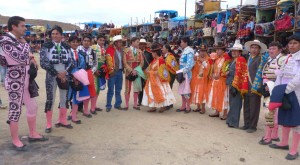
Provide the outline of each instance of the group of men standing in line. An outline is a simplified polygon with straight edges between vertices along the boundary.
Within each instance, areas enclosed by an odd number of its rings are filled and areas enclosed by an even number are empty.
[[[244,126],[240,128],[250,133],[256,132],[260,112],[261,96],[264,95],[264,105],[266,113],[266,122],[265,135],[259,143],[263,145],[270,144],[270,147],[278,149],[290,149],[286,159],[292,160],[298,157],[297,151],[300,139],[300,114],[299,101],[300,93],[299,89],[300,49],[300,37],[295,35],[291,36],[288,43],[289,55],[281,55],[282,45],[277,42],[270,43],[268,51],[266,45],[257,40],[245,42],[245,49],[250,52],[246,57],[243,46],[237,40],[230,50],[231,54],[226,52],[226,47],[221,43],[214,46],[215,53],[208,54],[208,48],[202,44],[195,52],[190,46],[189,37],[182,37],[180,45],[183,50],[178,62],[169,44],[161,45],[154,42],[147,51],[145,39],[133,37],[130,41],[130,47],[123,48],[123,40],[121,35],[114,36],[111,44],[105,49],[104,44],[106,37],[99,34],[96,45],[91,45],[92,39],[90,35],[85,35],[80,39],[76,36],[70,36],[68,43],[62,42],[62,27],[56,26],[49,32],[53,41],[43,44],[40,53],[40,62],[41,68],[46,70],[46,89],[47,97],[44,110],[46,114],[46,133],[52,132],[52,119],[57,87],[59,91],[59,118],[54,127],[74,128],[67,120],[68,101],[71,101],[72,114],[68,117],[74,124],[81,124],[81,120],[77,118],[78,107],[83,105],[83,116],[90,118],[102,109],[95,106],[100,92],[108,87],[106,99],[106,111],[110,112],[112,108],[119,110],[128,110],[131,90],[133,90],[134,109],[139,111],[142,104],[151,108],[148,112],[156,112],[158,107],[160,113],[172,108],[175,100],[172,90],[175,79],[179,82],[178,92],[181,96],[181,107],[175,111],[188,113],[192,111],[191,104],[198,105],[194,111],[204,115],[206,106],[212,109],[216,112],[208,116],[213,117],[220,117],[230,127],[239,129],[240,112],[244,103]],[[48,138],[36,132],[36,115],[38,107],[34,98],[38,96],[38,86],[35,80],[37,73],[38,66],[33,56],[30,52],[30,47],[22,37],[25,31],[25,18],[14,16],[9,19],[8,24],[9,33],[0,37],[0,62],[8,66],[5,84],[9,97],[9,114],[7,123],[9,124],[14,148],[19,151],[27,151],[27,146],[21,142],[18,136],[18,123],[21,112],[22,102],[27,108],[26,114],[30,132],[28,141],[46,141]],[[125,72],[125,107],[121,107],[122,101],[121,93],[123,80]],[[288,147],[288,137],[291,127],[294,131],[292,147]],[[282,140],[278,139],[278,125],[282,125]],[[273,140],[281,142],[278,144],[271,144]],[[112,99],[115,94],[115,101],[112,107]]]

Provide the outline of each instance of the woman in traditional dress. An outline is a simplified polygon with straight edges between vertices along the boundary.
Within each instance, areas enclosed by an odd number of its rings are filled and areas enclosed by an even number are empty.
[[[247,63],[245,58],[241,56],[243,51],[243,47],[237,40],[231,49],[233,60],[229,65],[229,70],[225,73],[227,74],[226,83],[229,89],[229,105],[230,109],[227,117],[226,123],[228,127],[237,128],[239,127],[240,115],[241,110],[243,101],[242,95],[246,93],[248,89],[247,76]]]
[[[190,100],[192,104],[196,104],[197,105],[197,109],[192,111],[196,112],[200,112],[202,114],[206,113],[205,112],[205,105],[207,93],[208,86],[209,62],[208,63],[209,57],[207,53],[207,49],[206,45],[201,45],[199,55],[195,57],[195,64],[192,70],[191,90],[191,96]]]
[[[278,125],[282,125],[282,137],[280,143],[276,144],[271,144],[270,147],[276,149],[280,149],[289,150],[289,152],[285,159],[293,160],[299,157],[298,148],[300,140],[300,103],[299,105],[300,97],[300,90],[299,86],[300,82],[300,36],[294,35],[289,38],[288,48],[290,53],[278,72],[277,78],[276,79],[275,86],[272,92],[270,104],[269,105],[270,113],[279,107],[278,114]],[[283,97],[285,95],[291,105],[291,108],[283,109],[282,103],[276,103],[273,98],[280,95]],[[289,147],[289,135],[291,128],[293,131],[293,136],[292,140],[291,147]],[[293,95],[294,99],[291,99]],[[271,114],[270,116],[275,116]]]
[[[148,106],[152,108],[153,109],[148,110],[148,112],[156,112],[156,108],[160,108],[159,112],[161,113],[164,111],[164,107],[166,107],[170,105],[175,103],[175,98],[173,94],[169,83],[170,79],[170,76],[168,71],[166,68],[164,59],[161,57],[162,53],[160,46],[156,43],[152,43],[151,49],[152,55],[154,59],[150,64],[147,70],[146,71],[148,79],[147,79],[144,91],[142,103],[144,106]]]

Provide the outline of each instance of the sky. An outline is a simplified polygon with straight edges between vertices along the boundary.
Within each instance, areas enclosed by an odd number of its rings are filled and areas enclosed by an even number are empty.
[[[4,16],[11,16],[18,15],[25,18],[36,19],[40,19],[70,23],[75,24],[86,22],[95,21],[104,23],[108,23],[112,22],[119,27],[126,24],[131,24],[131,17],[132,19],[132,24],[140,23],[144,20],[149,22],[151,14],[152,23],[153,21],[155,11],[162,10],[177,10],[179,15],[180,16],[184,16],[185,6],[185,0],[109,0],[40,0],[0,0],[0,14]],[[195,0],[187,0],[187,17],[194,15],[195,7]],[[227,4],[231,7],[236,7],[240,2],[240,0],[227,0],[227,2],[222,2],[222,8],[225,9]]]

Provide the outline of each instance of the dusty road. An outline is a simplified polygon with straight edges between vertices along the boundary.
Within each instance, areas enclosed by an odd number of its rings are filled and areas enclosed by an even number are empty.
[[[206,114],[192,113],[186,114],[173,111],[180,106],[180,99],[177,93],[177,84],[176,82],[173,90],[178,101],[175,105],[174,109],[163,113],[146,113],[148,108],[142,107],[141,111],[132,110],[126,111],[120,111],[112,109],[109,113],[105,112],[101,112],[89,119],[82,116],[80,112],[79,116],[83,124],[79,125],[71,124],[75,127],[70,130],[62,128],[54,128],[52,133],[46,135],[51,139],[47,142],[41,143],[28,143],[26,138],[28,131],[24,106],[19,129],[20,134],[23,138],[24,143],[28,144],[30,148],[28,152],[17,152],[13,150],[11,146],[9,128],[6,123],[7,117],[7,110],[0,110],[0,165],[39,165],[43,164],[56,165],[62,164],[83,165],[112,165],[116,164],[125,165],[217,165],[221,164],[228,165],[234,165],[238,164],[249,165],[261,164],[266,165],[280,165],[287,164],[300,165],[300,160],[288,161],[284,159],[288,151],[276,150],[272,149],[267,146],[262,146],[257,143],[263,135],[263,130],[264,122],[263,115],[261,115],[257,133],[250,134],[237,129],[228,128],[224,121],[217,118],[212,118],[208,117],[209,109]],[[40,69],[37,79],[40,89],[40,96],[36,99],[38,103],[39,107],[37,127],[38,131],[44,134],[45,120],[45,116],[43,111],[45,99],[45,74],[44,70]],[[104,109],[106,98],[106,91],[102,91],[97,104]],[[7,92],[0,86],[0,96],[5,104],[7,102]],[[57,108],[54,112],[54,123],[58,117]],[[131,98],[131,107],[133,103],[133,98]],[[241,126],[243,122],[241,117]]]

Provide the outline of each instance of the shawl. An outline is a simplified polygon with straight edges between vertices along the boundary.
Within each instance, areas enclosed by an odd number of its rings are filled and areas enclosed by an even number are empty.
[[[242,95],[248,92],[248,79],[247,75],[248,71],[246,59],[243,57],[239,57],[237,58],[236,59],[236,63],[234,79],[233,78],[232,86],[238,90],[241,94]]]
[[[261,88],[263,80],[262,73],[264,67],[268,60],[269,56],[268,52],[267,52],[263,55],[262,55],[260,64],[256,73],[256,75],[251,88],[251,92],[256,94],[260,96],[263,95],[257,91],[259,90],[257,89]]]

